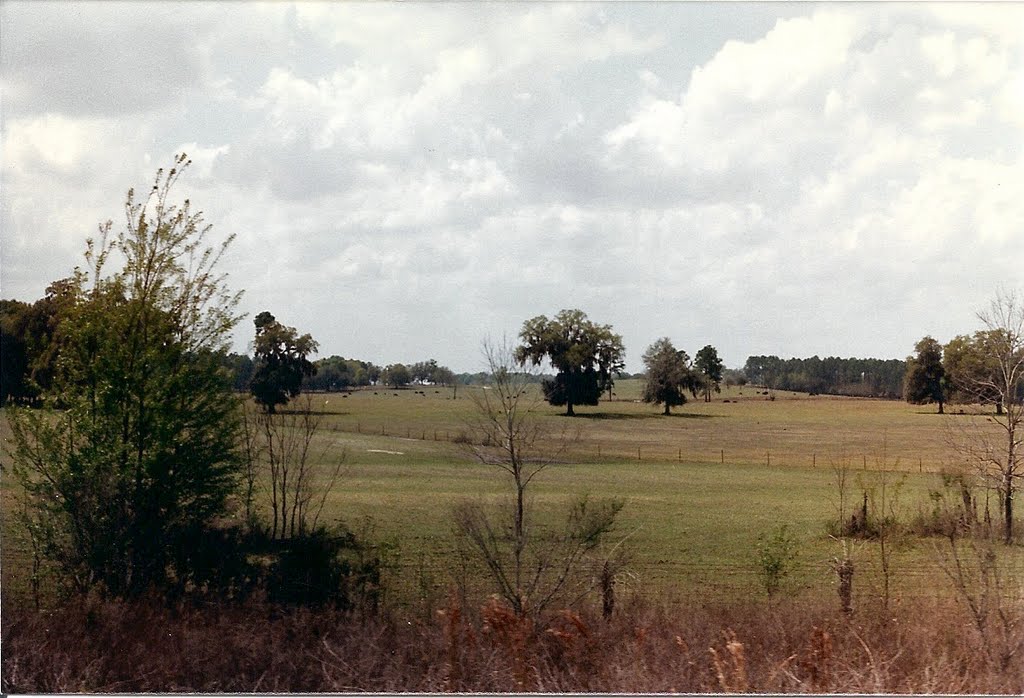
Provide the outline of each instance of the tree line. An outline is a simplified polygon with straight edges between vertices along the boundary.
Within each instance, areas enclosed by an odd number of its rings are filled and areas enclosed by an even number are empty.
[[[822,359],[818,357],[781,359],[773,355],[749,356],[743,368],[743,375],[752,383],[773,390],[865,397],[879,397],[897,399],[902,397],[906,363],[901,360],[892,360],[828,357]]]

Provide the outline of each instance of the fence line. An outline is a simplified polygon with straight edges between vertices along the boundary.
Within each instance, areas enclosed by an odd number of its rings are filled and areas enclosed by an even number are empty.
[[[780,449],[760,449],[756,446],[727,448],[713,445],[699,447],[661,442],[652,442],[612,444],[598,441],[582,441],[565,452],[579,461],[606,460],[632,460],[636,462],[665,463],[669,462],[699,464],[761,465],[765,467],[801,467],[818,468],[818,450]],[[826,454],[827,467],[861,471],[938,472],[943,464],[943,460],[930,457],[926,471],[924,456],[916,455],[911,458],[898,458],[880,464],[873,454],[861,452],[837,457]],[[384,423],[365,431],[361,421],[351,425],[332,425],[331,431],[343,433],[376,433],[380,436],[452,443],[465,443],[471,439],[464,430],[454,432],[421,426],[414,430],[409,426],[396,428]]]

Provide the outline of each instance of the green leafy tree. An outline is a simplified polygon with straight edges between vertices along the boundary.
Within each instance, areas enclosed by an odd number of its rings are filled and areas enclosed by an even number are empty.
[[[412,375],[408,368],[404,364],[398,363],[389,365],[384,369],[381,375],[381,379],[385,384],[397,389],[405,386],[412,382]]]
[[[925,336],[915,346],[916,355],[907,358],[904,388],[905,399],[912,404],[938,403],[938,414],[944,413],[945,391],[942,345],[930,336]]]
[[[997,349],[1000,339],[999,334],[986,330],[975,332],[973,336],[962,335],[955,337],[946,344],[943,353],[943,364],[946,380],[951,393],[950,397],[956,402],[977,402],[983,404],[994,404],[998,414],[1002,414],[1002,396],[998,386],[1000,369]]]
[[[711,402],[711,392],[719,393],[723,374],[724,366],[715,348],[710,345],[705,345],[696,355],[694,361],[695,367],[701,377],[701,388],[706,402]]]
[[[52,388],[62,337],[59,327],[75,302],[77,279],[72,277],[53,282],[47,287],[45,296],[31,304],[14,301],[3,301],[0,310],[0,333],[3,343],[3,376],[0,388],[0,403],[9,398],[33,401]]]
[[[542,385],[546,400],[553,405],[566,405],[566,415],[574,415],[574,405],[596,405],[602,392],[612,386],[613,376],[624,368],[624,350],[621,336],[614,333],[609,325],[596,325],[581,310],[562,310],[552,320],[542,315],[525,322],[519,335],[523,343],[516,349],[515,357],[522,365],[529,361],[536,367],[547,357],[557,372],[554,380],[545,380]]]
[[[233,389],[237,392],[248,392],[249,388],[255,369],[255,365],[251,357],[247,355],[233,353],[229,353],[224,358],[224,365],[231,375]]]
[[[435,359],[431,359],[427,361],[417,362],[408,367],[412,382],[423,384],[436,382],[433,377],[439,367]]]
[[[354,377],[350,369],[349,362],[341,356],[333,355],[327,358],[315,360],[314,365],[316,370],[314,375],[305,378],[303,382],[303,390],[333,392],[344,390],[353,383]]]
[[[81,591],[96,587],[113,596],[137,595],[150,589],[181,590],[188,584],[203,585],[194,552],[212,537],[214,523],[227,512],[229,498],[236,489],[240,462],[237,453],[238,405],[222,362],[231,331],[239,319],[235,312],[239,296],[230,294],[215,267],[226,245],[209,246],[208,228],[187,201],[177,206],[168,199],[173,186],[189,163],[182,154],[168,172],[158,171],[154,187],[140,201],[130,189],[125,205],[126,227],[113,237],[110,222],[101,227],[100,240],[88,242],[86,255],[92,279],[78,273],[68,292],[72,301],[59,329],[63,336],[57,370],[46,398],[62,410],[12,410],[14,468],[46,556],[59,567],[64,581]],[[124,260],[120,272],[106,272],[115,255]]]
[[[664,405],[664,414],[669,416],[671,407],[685,404],[687,390],[695,396],[699,386],[699,379],[690,366],[689,358],[685,351],[677,350],[668,338],[661,338],[648,347],[642,358],[646,369],[646,379],[642,397],[645,402]]]
[[[278,405],[283,405],[300,394],[304,377],[315,375],[316,367],[307,357],[317,351],[318,345],[309,334],[298,335],[297,329],[280,324],[270,312],[263,311],[254,320],[256,331],[254,346],[256,361],[256,366],[251,383],[250,389],[256,401],[267,413],[274,414]]]

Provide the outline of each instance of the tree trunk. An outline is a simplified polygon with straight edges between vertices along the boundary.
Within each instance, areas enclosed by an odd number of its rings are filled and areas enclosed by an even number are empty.
[[[1011,479],[1008,476],[1005,480],[1003,489],[1004,503],[1004,511],[1005,543],[1008,544],[1012,543],[1013,535],[1013,487]]]
[[[524,614],[522,582],[523,563],[522,558],[525,547],[524,507],[525,491],[525,485],[517,478],[517,494],[515,518],[514,524],[515,546],[514,554],[515,558],[515,597],[514,610],[519,617]]]
[[[666,401],[664,406],[664,410],[663,414],[666,416],[670,416],[670,406],[668,402]]]
[[[608,560],[606,560],[603,565],[601,576],[602,604],[602,614],[605,619],[609,619],[614,611],[615,599],[615,580]]]
[[[566,416],[573,416],[575,415],[573,407],[573,402],[572,404],[571,400],[567,400],[567,407]]]

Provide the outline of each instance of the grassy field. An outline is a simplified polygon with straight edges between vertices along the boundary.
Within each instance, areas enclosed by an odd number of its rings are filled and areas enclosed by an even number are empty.
[[[820,467],[845,459],[873,469],[884,460],[890,468],[931,473],[951,464],[951,456],[946,440],[949,418],[936,414],[932,406],[915,406],[893,401],[816,396],[779,392],[773,401],[754,388],[727,388],[709,403],[694,399],[665,418],[658,408],[640,402],[640,380],[620,381],[613,399],[597,406],[577,408],[577,419],[561,418],[562,409],[540,404],[538,412],[557,432],[567,427],[580,433],[572,452],[576,459],[662,461]],[[457,400],[451,400],[452,390],[428,388],[421,392],[388,390],[356,391],[346,398],[339,395],[316,396],[318,407],[327,413],[329,426],[339,431],[448,441],[464,430],[474,414],[473,393],[481,388],[463,387]]]
[[[577,418],[562,417],[559,409],[540,404],[537,416],[553,430],[573,438],[563,460],[552,465],[535,481],[533,511],[541,522],[560,516],[574,496],[618,497],[626,501],[616,532],[631,557],[624,584],[638,590],[729,597],[760,593],[755,558],[758,536],[786,523],[800,542],[800,556],[789,590],[815,594],[834,593],[830,563],[842,550],[825,532],[826,522],[838,516],[835,467],[849,467],[852,499],[866,490],[878,495],[884,482],[905,521],[929,507],[928,491],[940,487],[936,472],[956,463],[946,439],[951,422],[972,417],[934,414],[934,409],[897,402],[779,393],[773,401],[753,388],[728,389],[709,403],[692,401],[665,418],[658,408],[638,402],[639,382],[621,381],[614,400],[579,409]],[[383,389],[311,396],[312,407],[324,416],[314,452],[323,468],[344,459],[345,476],[328,500],[324,519],[339,520],[375,539],[395,543],[389,574],[398,599],[411,603],[418,593],[443,595],[451,582],[453,540],[451,507],[462,500],[502,501],[509,487],[498,468],[477,462],[458,440],[473,436],[474,388],[461,387],[455,400],[449,388],[396,391]],[[896,549],[892,567],[896,592],[910,597],[949,593],[940,565],[941,541],[905,537]],[[861,541],[854,546],[858,595],[878,594],[881,589],[877,544]],[[23,589],[24,551],[5,515],[3,553],[5,592]],[[9,457],[4,453],[4,512],[12,510]],[[1014,549],[1005,562],[1018,571],[1024,560]]]

